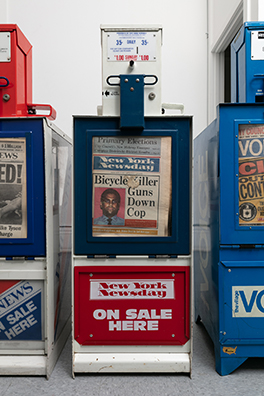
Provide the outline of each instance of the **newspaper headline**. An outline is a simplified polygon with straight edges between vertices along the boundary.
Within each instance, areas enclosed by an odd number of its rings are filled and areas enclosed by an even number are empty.
[[[257,124],[253,125],[245,125],[239,125],[239,138],[238,142],[239,146],[239,225],[264,225],[264,125]]]
[[[26,174],[26,138],[1,138],[0,141],[0,238],[6,238],[10,239],[15,238],[27,238],[27,200],[26,189],[27,185]]]
[[[93,236],[168,236],[170,232],[169,227],[169,217],[171,201],[171,137],[104,137],[100,136],[93,139]]]

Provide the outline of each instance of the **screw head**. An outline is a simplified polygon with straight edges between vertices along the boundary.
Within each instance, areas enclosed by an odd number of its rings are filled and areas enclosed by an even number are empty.
[[[8,102],[10,99],[10,95],[8,94],[4,94],[3,96],[3,100],[6,102]]]
[[[151,92],[149,95],[149,99],[152,100],[154,100],[156,96],[154,92]]]

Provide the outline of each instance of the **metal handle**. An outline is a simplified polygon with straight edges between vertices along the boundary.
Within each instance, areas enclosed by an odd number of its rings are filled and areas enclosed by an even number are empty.
[[[163,103],[162,106],[162,108],[166,109],[179,110],[180,110],[181,114],[184,114],[184,105],[180,103],[176,104],[170,103]]]
[[[158,81],[158,77],[155,75],[144,75],[144,79],[147,78],[154,78],[154,82],[150,83],[146,83],[144,80],[144,85],[155,85]]]
[[[120,82],[116,84],[114,83],[110,83],[110,79],[113,78],[119,78],[120,81],[120,76],[118,75],[111,75],[107,77],[106,81],[108,85],[113,86],[120,86]]]
[[[144,85],[155,85],[158,81],[158,77],[155,75],[143,75],[145,81],[145,78],[154,78],[154,81],[152,82],[145,82],[144,80]],[[110,82],[110,79],[114,78],[118,78],[120,81],[120,75],[111,75],[107,77],[106,81],[108,85],[113,86],[120,86],[120,82],[118,83],[114,83]],[[134,74],[130,75],[133,76],[133,75]]]
[[[2,79],[6,81],[6,84],[0,84],[0,87],[7,87],[9,85],[9,81],[6,77],[2,76],[0,76],[0,81]]]
[[[55,120],[56,118],[56,111],[51,105],[45,104],[27,104],[28,111],[28,115],[30,116],[41,117],[45,117],[49,119],[50,120]],[[42,113],[37,113],[37,111],[43,111],[48,112],[48,114]]]

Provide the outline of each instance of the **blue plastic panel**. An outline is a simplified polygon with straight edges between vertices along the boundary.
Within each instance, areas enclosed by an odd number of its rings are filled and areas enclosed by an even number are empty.
[[[0,249],[2,257],[10,257],[24,256],[30,258],[36,256],[45,256],[46,247],[45,244],[45,191],[44,168],[44,144],[43,119],[20,119],[0,119],[0,138],[8,139],[13,138],[17,139],[22,138],[26,138],[26,219],[26,234],[21,238],[14,238],[9,233],[9,237],[4,237],[0,238]],[[1,184],[2,196],[1,206],[6,205],[10,199],[12,194],[13,199],[14,191],[9,198],[8,193],[5,197],[5,193],[8,184],[3,176]],[[4,229],[13,223],[5,217],[2,221],[5,225],[1,224]],[[20,208],[13,216],[12,218],[21,216]],[[4,167],[5,163],[3,159],[1,162]]]
[[[133,236],[111,237],[93,236],[92,229],[92,189],[92,145],[93,137],[100,136],[119,137],[126,133],[119,130],[119,118],[109,117],[75,117],[74,122],[74,204],[75,220],[74,253],[82,255],[114,255],[121,254],[156,255],[163,254],[167,255],[190,254],[190,206],[191,202],[190,193],[191,134],[191,117],[157,117],[145,118],[145,128],[143,132],[129,131],[129,136],[142,137],[162,137],[167,136],[171,137],[172,175],[172,202],[170,231],[169,236],[149,236],[143,237]]]
[[[262,298],[264,294],[264,282],[263,277],[264,265],[264,261],[225,261],[220,264],[220,270],[219,285],[223,285],[219,289],[220,294],[219,299],[220,321],[220,342],[226,344],[230,343],[238,345],[241,344],[255,344],[264,345],[264,339],[263,335],[264,327],[264,299]],[[255,254],[251,254],[252,260]]]
[[[219,131],[217,119],[194,140],[194,241],[194,279],[196,291],[195,296],[195,320],[199,315],[212,339],[218,339],[218,301],[217,296],[218,282],[219,242],[219,218],[220,198],[219,165]]]

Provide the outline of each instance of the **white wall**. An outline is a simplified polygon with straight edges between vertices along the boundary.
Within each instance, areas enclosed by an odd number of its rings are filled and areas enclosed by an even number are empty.
[[[72,114],[96,114],[96,106],[101,103],[101,59],[100,24],[162,24],[164,33],[162,53],[162,102],[181,102],[185,104],[186,113],[194,115],[194,135],[198,134],[207,124],[206,104],[207,86],[207,75],[206,0],[135,0],[131,1],[123,0],[47,0],[43,1],[29,0],[0,0],[0,23],[15,23],[19,26],[33,46],[33,103],[49,103],[55,108],[58,114],[55,124],[70,136],[72,135]]]
[[[209,0],[208,3],[209,8],[210,30],[210,47],[211,51],[217,44],[221,38],[232,22],[233,15],[238,11],[236,11],[240,6],[244,7],[241,0]]]
[[[224,51],[228,46],[244,22],[255,21],[264,21],[264,0],[208,0],[208,31],[209,35],[208,52],[208,124],[216,117],[216,107],[219,103],[224,101]]]
[[[262,21],[264,20],[264,1],[260,1],[258,5],[258,15],[259,19],[257,20]]]
[[[242,0],[208,0],[208,32],[209,36],[208,45],[208,124],[214,120],[216,116],[216,106],[220,103],[224,101],[224,51],[228,46],[239,29],[242,25],[243,21],[243,7],[244,5]]]

